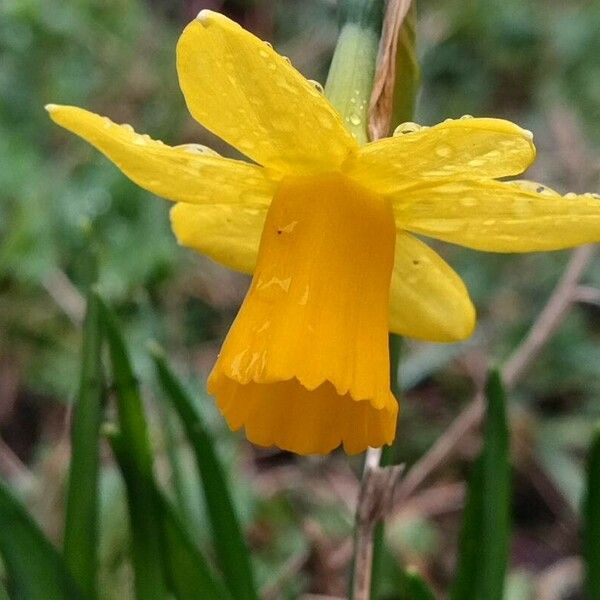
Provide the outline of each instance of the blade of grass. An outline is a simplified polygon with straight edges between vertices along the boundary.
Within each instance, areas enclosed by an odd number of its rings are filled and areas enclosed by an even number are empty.
[[[498,371],[493,371],[489,376],[486,388],[487,410],[485,425],[483,449],[474,466],[469,485],[461,535],[457,571],[451,594],[452,600],[461,600],[468,598],[475,600],[502,600],[508,553],[510,518],[509,510],[510,494],[509,435],[506,414],[506,398]]]
[[[191,598],[203,598],[227,600],[231,597],[222,583],[216,578],[206,560],[195,545],[186,531],[173,508],[153,482],[151,492],[159,509],[159,522],[162,529],[163,539],[163,552],[170,589],[176,598],[184,600]],[[128,489],[136,485],[141,475],[136,473],[137,467],[127,453],[127,445],[123,435],[112,431],[107,436],[127,485]]]
[[[186,475],[184,466],[178,446],[179,429],[180,429],[178,418],[170,405],[165,405],[161,407],[161,419],[165,437],[166,451],[169,461],[171,472],[171,480],[177,507],[182,519],[190,524],[194,522],[194,514],[192,504],[193,500],[187,492],[185,484]]]
[[[64,541],[64,551],[65,562],[79,585],[89,598],[96,598],[97,549],[98,545],[98,486],[99,464],[99,433],[102,415],[101,331],[98,300],[95,293],[89,292],[87,303],[87,310],[83,328],[83,339],[80,386],[78,397],[74,409],[71,436],[72,453],[69,474]]]
[[[583,509],[583,552],[585,561],[587,598],[591,599],[600,598],[600,425],[596,430],[593,437],[588,460],[587,487]]]
[[[228,487],[226,476],[219,461],[212,439],[195,408],[191,399],[182,385],[174,375],[167,364],[163,353],[158,347],[153,347],[152,352],[159,379],[167,397],[171,402],[182,422],[194,453],[202,483],[202,487],[212,531],[212,536],[218,563],[232,596],[238,600],[256,600],[258,597],[254,580],[249,551],[244,540]]]
[[[128,465],[131,464],[130,475],[126,480],[128,506],[131,524],[132,550],[132,560],[135,577],[136,596],[139,600],[167,598],[166,576],[162,562],[160,512],[154,492],[153,459],[142,401],[138,386],[122,336],[115,316],[107,305],[99,298],[102,323],[109,347],[118,412],[119,428],[123,437],[124,453]]]
[[[2,555],[10,584],[11,597],[29,600],[46,600],[50,598],[58,600],[73,600],[83,598],[58,551],[51,544],[24,508],[12,495],[4,483],[0,482],[0,551]]]

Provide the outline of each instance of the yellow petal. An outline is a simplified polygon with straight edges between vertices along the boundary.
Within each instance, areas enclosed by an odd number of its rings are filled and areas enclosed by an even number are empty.
[[[138,185],[161,197],[171,200],[198,204],[209,203],[268,203],[271,199],[275,183],[266,178],[262,168],[243,162],[224,158],[211,153],[200,153],[200,146],[189,145],[178,147],[171,147],[146,135],[137,134],[129,125],[117,125],[109,119],[77,107],[53,105],[47,105],[47,109],[53,121],[84,139],[104,154],[126,175]]]
[[[336,169],[357,145],[344,126],[340,116],[321,93],[283,58],[268,45],[223,15],[204,9],[194,21],[187,26],[179,40],[177,48],[177,66],[180,84],[190,112],[198,122],[260,164],[283,172],[296,173],[323,172]]]
[[[397,405],[389,389],[388,327],[389,323],[389,288],[394,256],[395,231],[391,205],[338,175],[283,179],[268,212],[260,245],[258,260],[249,292],[228,335],[209,380],[209,392],[214,394],[232,429],[244,426],[250,440],[263,445],[273,444],[301,453],[325,452],[342,443],[349,452],[359,452],[367,447],[390,443],[393,438]]]
[[[466,119],[449,120],[430,128],[421,128],[415,131],[374,142],[363,147],[355,157],[349,160],[346,167],[348,175],[362,184],[381,193],[393,193],[412,186],[416,180],[447,178],[454,175],[463,178],[492,178],[516,175],[524,171],[535,159],[535,151],[531,133],[508,121],[488,118],[470,118]]]
[[[259,205],[254,206],[225,204],[207,205],[194,205],[186,203],[178,203],[171,210],[170,214],[172,228],[180,244],[206,255],[228,268],[247,273],[253,272],[257,258],[260,239],[267,211],[266,207]]]
[[[540,192],[533,191],[529,185],[488,181],[440,181],[429,186],[402,192],[395,201],[394,208],[397,225],[410,231],[479,250],[498,252],[523,252],[557,250],[587,243],[600,241],[600,199],[587,195],[561,197],[540,186]]]
[[[392,276],[390,292],[390,330],[399,334],[428,341],[448,342],[461,340],[470,336],[475,326],[475,311],[467,290],[461,279],[443,259],[433,250],[410,234],[398,231],[396,237],[394,270]]]

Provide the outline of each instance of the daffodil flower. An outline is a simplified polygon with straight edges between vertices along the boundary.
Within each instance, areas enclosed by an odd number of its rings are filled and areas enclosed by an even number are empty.
[[[253,274],[251,285],[207,383],[231,429],[245,428],[248,439],[259,445],[273,445],[303,454],[329,452],[342,443],[348,454],[393,442],[398,406],[389,388],[388,331],[419,339],[448,342],[468,338],[475,325],[475,310],[462,280],[440,256],[413,234],[421,235],[484,251],[522,252],[558,249],[600,240],[600,202],[592,196],[563,197],[537,184],[497,181],[523,172],[536,157],[531,133],[507,121],[488,118],[451,119],[427,129],[406,123],[396,136],[359,146],[322,92],[265,43],[220,14],[204,10],[184,31],[177,46],[177,66],[180,82],[190,113],[203,125],[254,162],[234,161],[195,145],[171,147],[77,107],[48,105],[52,120],[96,146],[139,186],[176,203],[171,212],[172,227],[179,241],[232,269]]]

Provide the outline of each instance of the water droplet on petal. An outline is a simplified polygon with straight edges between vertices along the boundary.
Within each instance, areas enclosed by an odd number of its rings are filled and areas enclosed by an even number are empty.
[[[147,134],[143,134],[143,135],[136,134],[134,137],[133,142],[137,145],[145,145],[149,142],[151,141],[150,138]]]
[[[256,147],[255,146],[255,142],[249,139],[244,139],[238,142],[237,143],[237,144],[241,150],[251,150]]]
[[[322,127],[330,130],[334,127],[333,121],[330,115],[324,112],[318,111],[316,114],[317,119]]]
[[[189,143],[175,146],[176,149],[180,149],[191,154],[201,155],[216,156],[220,156],[217,152],[210,148],[206,146],[199,144]]]
[[[393,133],[393,136],[397,136],[402,135],[414,133],[419,131],[423,128],[419,124],[412,122],[406,122],[397,126]]]
[[[482,166],[486,164],[486,161],[482,159],[473,159],[468,162],[469,167],[470,166],[473,167],[477,167]]]
[[[349,118],[350,123],[351,123],[356,126],[360,125],[362,121],[360,115],[356,114],[357,113],[352,113]]]
[[[265,59],[269,57],[269,53],[265,50],[261,49],[259,50],[259,54],[262,58],[266,58]]]
[[[475,118],[473,116],[469,114],[465,114],[460,117],[461,120],[466,120]]]
[[[569,192],[564,195],[564,197],[567,199],[573,199],[577,197],[577,194],[572,192]]]
[[[308,80],[313,86],[320,94],[324,94],[324,89],[321,83],[315,80]]]
[[[524,129],[522,131],[526,138],[530,139],[528,140],[533,140],[533,134],[530,130]]]
[[[282,115],[276,114],[271,117],[271,125],[277,130],[281,132],[288,133],[292,133],[295,129],[294,124],[287,115]]]
[[[129,132],[133,133],[134,131],[133,127],[130,124],[124,123],[122,125],[121,123],[121,128],[126,131]]]
[[[451,146],[444,144],[443,145],[439,145],[435,148],[435,152],[437,156],[444,158],[446,158],[450,157],[453,152],[453,150]]]

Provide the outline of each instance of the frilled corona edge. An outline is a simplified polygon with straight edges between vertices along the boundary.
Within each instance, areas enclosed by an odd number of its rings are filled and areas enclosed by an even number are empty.
[[[177,71],[189,111],[201,124],[249,157],[253,163],[224,158],[199,145],[170,146],[77,107],[47,105],[52,120],[96,146],[139,186],[176,203],[170,217],[178,241],[231,268],[254,274],[252,286],[212,374],[210,386],[232,427],[245,426],[249,437],[260,443],[273,443],[299,452],[326,451],[341,441],[349,451],[391,441],[396,408],[383,369],[387,367],[386,329],[406,336],[433,341],[457,341],[472,334],[476,313],[462,280],[441,257],[413,234],[421,235],[484,251],[521,252],[559,249],[600,240],[600,201],[592,194],[562,196],[537,183],[498,181],[521,174],[536,157],[531,133],[505,120],[482,118],[448,120],[432,127],[403,124],[394,136],[359,147],[340,116],[320,91],[271,47],[220,14],[205,10],[184,30],[177,47]],[[279,214],[290,218],[280,233],[269,231],[270,224],[279,223]],[[301,281],[310,283],[305,308],[298,301],[304,299]],[[285,246],[285,240],[306,240],[294,250]],[[272,313],[272,323],[259,335],[266,313]],[[371,231],[361,233],[357,221],[371,222]],[[362,371],[378,372],[367,387]],[[382,264],[387,270],[387,291],[382,293]],[[345,195],[352,198],[353,216],[348,214]],[[336,239],[336,244],[319,243],[316,229],[323,240]],[[257,369],[264,359],[266,368],[259,377]],[[386,219],[374,218],[386,206]],[[297,220],[296,231],[283,230]]]

